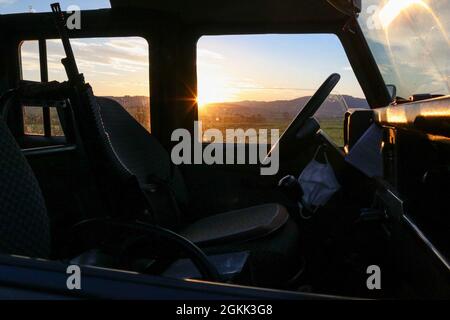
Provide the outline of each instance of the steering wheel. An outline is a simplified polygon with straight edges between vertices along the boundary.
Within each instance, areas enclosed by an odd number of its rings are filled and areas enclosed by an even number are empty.
[[[269,153],[268,156],[278,147],[287,145],[296,139],[296,135],[299,130],[305,123],[305,121],[314,115],[338,83],[340,79],[340,74],[334,73],[327,78],[317,90],[314,94],[289,125],[285,131],[272,148]]]
[[[122,221],[108,217],[83,220],[72,226],[69,231],[69,235],[71,242],[82,242],[82,247],[89,248],[100,246],[111,236],[125,234],[134,234],[139,236],[117,246],[112,246],[114,252],[111,254],[115,260],[117,266],[129,266],[136,252],[141,254],[140,257],[157,252],[158,247],[167,253],[168,260],[162,259],[156,261],[152,266],[156,269],[160,269],[168,266],[167,262],[172,262],[180,258],[176,253],[182,253],[192,261],[202,276],[204,280],[218,282],[222,281],[220,274],[202,250],[189,240],[169,230],[159,226],[139,221]],[[147,248],[142,246],[142,244],[148,245],[150,243],[159,245],[154,248],[154,252],[149,252]],[[175,250],[173,257],[170,251]]]

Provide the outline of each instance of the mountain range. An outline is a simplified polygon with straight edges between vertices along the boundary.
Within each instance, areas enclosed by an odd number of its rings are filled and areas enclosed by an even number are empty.
[[[207,104],[202,107],[200,112],[210,116],[221,115],[237,115],[246,116],[259,114],[264,117],[273,116],[289,117],[291,118],[299,112],[311,97],[310,95],[289,100],[261,101],[248,101],[212,103]],[[330,95],[320,108],[316,114],[317,117],[336,118],[341,117],[345,111],[346,107],[351,108],[361,108],[368,109],[369,105],[365,99],[346,95],[342,96]]]

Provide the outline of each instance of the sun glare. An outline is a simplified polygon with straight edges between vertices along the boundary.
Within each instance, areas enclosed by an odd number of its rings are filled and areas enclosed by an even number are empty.
[[[388,0],[378,13],[378,18],[384,31],[385,40],[387,45],[389,54],[391,61],[395,61],[397,58],[392,51],[390,35],[390,27],[395,28],[391,25],[397,21],[401,24],[405,22],[398,18],[405,14],[411,16],[417,15],[421,11],[428,14],[432,20],[436,25],[447,43],[449,42],[448,36],[446,30],[437,16],[425,0]],[[398,63],[393,64],[394,71],[396,75],[400,86],[403,85],[404,80],[398,69]]]
[[[392,22],[406,9],[413,5],[417,5],[422,7],[429,11],[431,10],[428,5],[422,0],[389,0],[379,12],[379,18],[384,29],[387,29]]]
[[[201,109],[207,104],[204,100],[197,96],[196,98],[196,102],[199,109]]]
[[[207,100],[201,92],[201,90],[199,90],[199,93],[196,99],[197,104],[199,109],[200,109],[204,108],[207,104],[211,103],[214,101]]]
[[[199,77],[198,84],[198,88],[197,103],[199,108],[203,108],[207,105],[211,103],[224,102],[228,101],[232,101],[236,94],[236,90],[230,90],[231,84],[224,78],[215,76],[212,74],[203,74]]]

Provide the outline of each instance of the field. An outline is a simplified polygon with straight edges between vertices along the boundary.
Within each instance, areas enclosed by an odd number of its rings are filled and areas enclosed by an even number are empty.
[[[275,121],[262,121],[254,122],[242,121],[238,122],[224,121],[212,121],[209,119],[202,119],[203,131],[212,128],[219,129],[225,138],[225,129],[242,129],[246,130],[253,127],[258,133],[260,129],[279,129],[280,136],[283,133],[290,121],[281,120]],[[335,118],[329,118],[327,119],[318,119],[322,129],[338,146],[343,146],[343,119]],[[268,137],[263,136],[258,137],[260,142],[267,142],[267,137],[270,142],[270,130],[268,130]],[[209,137],[205,136],[203,141],[210,141]],[[238,141],[243,142],[245,141]]]
[[[24,123],[24,130],[25,134],[40,135],[44,135],[43,114],[42,107],[27,107],[23,109]],[[50,108],[50,118],[51,134],[54,136],[63,136],[64,134],[55,108]]]
[[[246,130],[252,128],[256,130],[257,135],[249,135],[254,138],[258,138],[258,142],[266,143],[271,141],[270,129],[278,129],[281,136],[290,121],[286,119],[280,119],[268,120],[260,119],[257,121],[217,121],[206,117],[202,119],[203,133],[208,129],[214,128],[220,130],[225,138],[226,129],[242,129]],[[343,120],[335,118],[330,118],[326,119],[319,119],[321,127],[339,147],[343,145]],[[38,112],[24,112],[25,133],[29,134],[40,135],[44,134],[42,110]],[[62,129],[55,109],[51,109],[51,131],[53,136],[63,135]],[[149,120],[143,121],[141,115],[137,115],[132,112],[130,112],[138,121],[141,120],[144,127],[149,130]],[[260,129],[268,129],[268,136],[258,134]],[[248,142],[248,137],[244,142],[243,138],[237,141],[241,143]],[[206,135],[203,140],[210,141],[211,139]],[[135,111],[134,108],[128,111]]]
[[[343,124],[343,119],[339,119],[333,118],[335,119],[319,119],[320,124],[322,129],[331,139],[333,141],[339,146],[343,146],[344,145]]]
[[[255,130],[246,137],[242,137],[236,141],[240,143],[250,142],[257,139],[261,143],[273,142],[270,135],[271,133],[270,129],[278,129],[280,136],[298,112],[298,104],[293,102],[290,107],[289,102],[282,102],[287,105],[278,107],[262,102],[252,102],[251,106],[241,103],[214,104],[199,110],[199,119],[202,120],[203,128],[203,132],[212,128],[219,129],[222,133],[224,140],[226,140],[226,129],[241,129],[246,130],[251,128]],[[330,106],[324,105],[324,112],[317,115],[321,127],[332,140],[339,146],[343,146],[343,113],[334,102],[330,102]],[[128,112],[145,128],[150,132],[150,117],[149,98],[140,96],[132,97],[110,97],[121,103]],[[24,110],[24,121],[25,133],[31,134],[44,135],[42,107],[26,107]],[[55,107],[50,109],[51,131],[52,135],[63,135]],[[203,141],[212,141],[211,136],[205,135]],[[268,129],[266,135],[258,130]],[[229,134],[228,138],[232,141],[232,137]]]

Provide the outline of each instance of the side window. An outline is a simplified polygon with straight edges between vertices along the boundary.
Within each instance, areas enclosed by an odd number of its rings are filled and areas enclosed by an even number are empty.
[[[43,107],[35,106],[23,106],[24,131],[25,134],[30,135],[44,135],[44,122]]]
[[[40,67],[39,46],[38,41],[25,41],[21,47],[21,71],[23,80],[37,81],[41,81]],[[24,126],[24,133],[28,135],[45,135],[45,128],[44,124],[45,118],[44,113],[47,113],[42,106],[32,106],[22,105]],[[54,119],[55,125],[60,126],[59,119]],[[47,135],[52,135],[50,131]]]
[[[324,80],[332,73],[339,73],[342,79],[335,90],[315,115],[324,130],[336,144],[343,146],[343,125],[344,113],[348,107],[368,107],[361,89],[356,79],[340,42],[335,35],[324,34],[276,35],[247,35],[203,36],[197,43],[197,66],[198,88],[197,97],[199,118],[202,122],[203,129],[216,128],[222,131],[229,128],[240,128],[246,130],[252,128],[279,129],[281,134]]]
[[[24,80],[37,81],[41,81],[40,72],[39,46],[38,41],[26,41],[22,43],[20,50],[21,56],[21,69],[22,79]]]
[[[149,77],[149,52],[147,40],[139,37],[115,37],[113,38],[94,38],[72,39],[71,42],[80,72],[84,74],[86,81],[92,85],[95,95],[109,97],[117,101],[145,128],[150,132]],[[22,79],[27,80],[40,81],[39,47],[37,41],[27,41],[22,44],[21,51]],[[60,61],[65,56],[61,41],[56,39],[46,41],[48,80],[66,81],[67,77],[63,66]],[[24,125],[26,134],[39,134],[37,130],[31,131],[26,128],[38,128],[41,118],[37,117],[30,118],[25,112]],[[56,110],[50,108],[49,114],[52,131],[51,135],[62,135]]]

